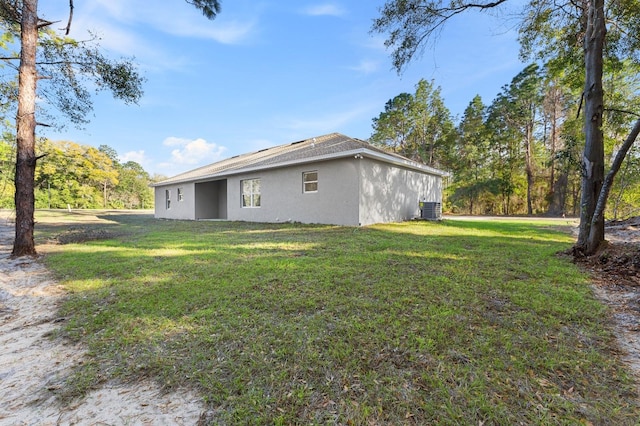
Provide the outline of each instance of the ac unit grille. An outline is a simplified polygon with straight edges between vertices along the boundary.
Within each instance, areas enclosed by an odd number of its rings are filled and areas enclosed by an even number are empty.
[[[438,220],[441,219],[442,213],[442,204],[438,202],[421,202],[421,218],[424,219]]]

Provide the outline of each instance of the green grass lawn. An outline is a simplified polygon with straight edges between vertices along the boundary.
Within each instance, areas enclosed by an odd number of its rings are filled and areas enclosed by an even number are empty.
[[[158,221],[149,216],[111,214],[95,222],[76,219],[70,230],[62,217],[49,220],[43,213],[37,226],[39,241],[70,233],[100,235],[103,239],[47,247],[45,261],[71,293],[60,314],[68,319],[62,334],[89,347],[88,359],[69,381],[63,396],[74,397],[105,381],[153,378],[168,390],[181,385],[197,389],[213,411],[210,421],[215,424],[395,424],[486,425],[545,424],[638,424],[640,410],[633,383],[617,357],[605,307],[595,300],[587,278],[567,259],[555,254],[571,246],[572,237],[557,230],[557,221],[471,221],[415,222],[356,228],[288,224]]]

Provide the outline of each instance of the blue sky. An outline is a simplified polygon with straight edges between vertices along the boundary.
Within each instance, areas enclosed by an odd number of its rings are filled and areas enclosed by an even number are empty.
[[[183,0],[75,0],[71,37],[84,40],[90,30],[100,35],[102,47],[112,56],[134,56],[145,79],[144,96],[138,105],[125,105],[107,93],[96,95],[94,114],[87,126],[80,130],[69,127],[63,132],[44,131],[40,134],[54,140],[67,140],[96,147],[105,143],[115,149],[123,161],[136,160],[151,174],[173,175],[238,154],[334,132],[362,139],[371,136],[373,118],[379,115],[388,100],[403,92],[413,93],[419,79],[434,80],[454,116],[460,116],[473,97],[479,93],[487,105],[525,65],[519,61],[514,21],[477,13],[459,16],[448,25],[435,41],[399,75],[392,68],[390,52],[384,49],[384,36],[370,34],[371,25],[385,1],[339,0],[296,1],[282,0],[222,0],[222,13],[211,22]],[[40,1],[40,15],[62,28],[68,17],[68,1]]]

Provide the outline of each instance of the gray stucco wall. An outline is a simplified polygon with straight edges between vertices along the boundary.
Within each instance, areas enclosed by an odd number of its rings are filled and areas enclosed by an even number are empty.
[[[195,184],[195,219],[227,219],[227,179],[215,181],[198,183]]]
[[[397,222],[411,219],[419,215],[419,207],[418,202],[424,198],[430,202],[442,202],[442,178],[438,176],[425,174],[411,170],[393,166],[374,160],[363,158],[359,164],[361,186],[360,209],[360,225],[368,225],[376,223]]]
[[[155,218],[191,220],[200,219],[222,219],[261,222],[282,222],[289,221],[354,226],[408,220],[419,215],[418,201],[424,199],[430,202],[442,202],[442,178],[395,166],[365,157],[358,159],[351,157],[309,164],[256,172],[251,174],[234,176],[218,181],[161,186],[155,188]],[[261,207],[243,208],[241,204],[241,180],[260,178]],[[303,172],[318,171],[318,192],[303,193]],[[171,206],[167,211],[165,192],[168,188],[171,192]],[[182,192],[184,201],[178,201],[178,187]]]
[[[155,188],[155,218],[173,219],[195,220],[195,192],[193,183],[183,183],[183,184],[163,186]],[[166,209],[166,190],[171,190],[170,204],[170,208]],[[182,201],[178,201],[178,188],[182,193]]]
[[[233,220],[272,222],[296,221],[304,223],[318,223],[356,226],[359,222],[358,211],[358,183],[357,160],[350,158],[342,159],[311,164],[258,172],[254,174],[228,178],[227,193],[228,197],[228,219]],[[261,182],[261,206],[257,208],[242,208],[241,203],[241,180],[259,178]],[[318,191],[314,193],[303,193],[302,174],[310,171],[318,171]]]

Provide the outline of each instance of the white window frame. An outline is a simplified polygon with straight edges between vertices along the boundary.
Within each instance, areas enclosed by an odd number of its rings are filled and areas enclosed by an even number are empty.
[[[180,202],[184,201],[184,197],[183,188],[179,187],[181,188],[177,188],[177,201]]]
[[[241,202],[241,208],[261,208],[261,182],[260,178],[253,178],[251,179],[246,179],[240,180]],[[246,188],[248,191],[244,192]]]
[[[165,192],[165,204],[166,210],[170,210],[171,206],[171,191],[170,189],[166,189]]]
[[[318,170],[302,172],[302,185],[303,193],[318,193],[318,183],[319,179]],[[315,174],[315,180],[307,180],[308,176],[312,175]],[[308,188],[315,188],[316,189],[310,189]]]

